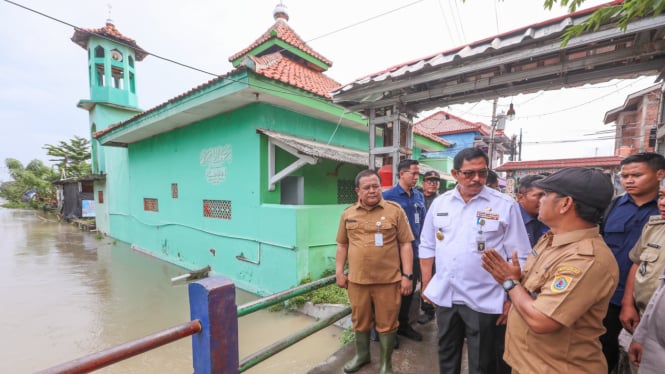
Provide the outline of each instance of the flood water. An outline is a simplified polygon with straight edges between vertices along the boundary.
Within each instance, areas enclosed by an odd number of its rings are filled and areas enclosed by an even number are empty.
[[[0,209],[0,373],[31,373],[187,322],[189,318],[187,286],[172,286],[170,279],[187,271],[130,249],[128,245],[106,237],[98,239],[96,233],[84,232],[69,224],[57,222],[54,217],[30,210]],[[246,373],[306,373],[309,368],[323,361],[339,348],[341,329],[328,327],[251,369]],[[312,318],[295,313],[260,311],[239,319],[241,359],[273,342],[315,322]],[[191,338],[186,338],[97,371],[99,373],[192,373]],[[241,305],[256,298],[252,295],[238,290],[237,304]]]

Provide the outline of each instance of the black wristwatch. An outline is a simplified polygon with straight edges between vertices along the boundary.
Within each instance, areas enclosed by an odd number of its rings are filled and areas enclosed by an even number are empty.
[[[509,280],[504,281],[502,285],[503,289],[507,292],[508,292],[514,288],[515,286],[520,285],[520,284],[519,280],[507,279]]]
[[[408,274],[402,273],[402,276],[407,278],[409,280],[413,280],[413,274]]]

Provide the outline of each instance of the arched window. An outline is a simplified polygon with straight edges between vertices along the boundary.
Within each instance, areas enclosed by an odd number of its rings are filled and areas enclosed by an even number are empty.
[[[95,48],[95,57],[98,58],[102,58],[105,56],[105,52],[103,47],[102,46],[98,46],[96,47]]]

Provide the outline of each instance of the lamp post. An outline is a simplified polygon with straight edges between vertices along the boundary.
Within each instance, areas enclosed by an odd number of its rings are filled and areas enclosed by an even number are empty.
[[[489,166],[490,171],[493,167],[493,164],[495,148],[495,130],[504,130],[506,118],[510,120],[514,119],[516,113],[512,102],[510,105],[507,113],[502,112],[497,115],[496,113],[497,105],[498,98],[495,98],[493,102],[492,123],[490,137],[490,142],[488,152],[489,162]]]
[[[491,170],[493,167],[494,154],[495,146],[495,133],[496,129],[503,130],[505,129],[505,125],[506,115],[502,112],[493,118],[490,137],[489,152],[488,151],[489,161],[489,169]]]

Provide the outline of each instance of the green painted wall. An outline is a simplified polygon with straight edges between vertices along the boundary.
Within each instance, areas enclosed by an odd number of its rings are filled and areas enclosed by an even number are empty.
[[[280,205],[280,185],[273,191],[268,191],[267,138],[256,133],[256,128],[266,128],[305,138],[314,138],[325,142],[335,133],[330,143],[363,149],[367,143],[367,133],[341,127],[335,131],[336,123],[326,122],[262,103],[257,103],[130,145],[126,159],[117,154],[113,156],[114,164],[107,159],[107,167],[121,176],[107,179],[106,187],[115,197],[107,203],[112,236],[146,250],[163,259],[191,268],[210,264],[216,272],[230,276],[241,288],[260,294],[268,294],[292,287],[309,274],[317,278],[325,270],[334,268],[335,236],[341,211],[349,204],[337,204],[337,179],[353,180],[360,167],[323,160],[320,164],[305,166],[293,174],[304,176],[305,206]],[[231,219],[204,217],[203,199],[231,201]],[[293,156],[277,148],[277,171],[294,160]],[[144,211],[144,198],[158,199],[158,212]],[[172,184],[177,184],[178,198],[172,198]]]

